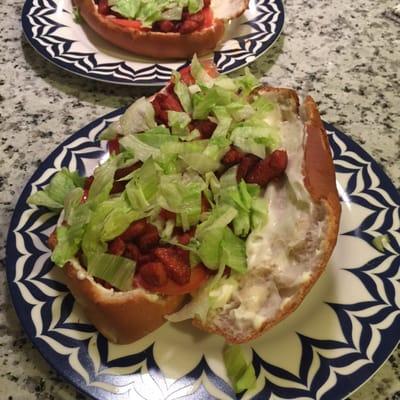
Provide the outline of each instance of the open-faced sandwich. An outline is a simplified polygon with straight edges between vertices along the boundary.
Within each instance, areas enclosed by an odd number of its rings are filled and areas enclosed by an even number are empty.
[[[202,66],[195,56],[190,67],[175,73],[167,87],[150,98],[141,98],[129,107],[122,116],[103,131],[100,138],[108,141],[110,157],[85,179],[66,170],[57,173],[47,188],[32,195],[29,203],[63,209],[61,222],[49,240],[53,261],[65,271],[67,285],[94,325],[111,341],[125,343],[136,340],[164,323],[166,315],[171,322],[191,318],[196,327],[224,336],[228,342],[241,343],[256,337],[295,310],[326,267],[337,238],[340,205],[335,183],[334,169],[326,134],[314,101],[308,96],[301,106],[294,90],[261,86],[249,71],[237,78],[218,76],[212,66]]]
[[[115,0],[73,0],[81,16],[93,30],[108,41],[119,47],[136,54],[160,59],[187,58],[196,53],[200,55],[208,53],[214,49],[223,36],[226,22],[241,15],[248,8],[248,0]]]

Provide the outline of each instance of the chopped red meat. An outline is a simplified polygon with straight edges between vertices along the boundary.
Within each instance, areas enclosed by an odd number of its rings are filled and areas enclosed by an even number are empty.
[[[286,168],[288,160],[287,158],[287,154],[285,150],[276,150],[264,159],[258,162],[250,171],[245,178],[246,182],[259,184],[260,186],[265,187],[272,179],[280,177],[284,172]]]
[[[169,247],[159,247],[154,250],[154,255],[165,265],[168,277],[177,283],[182,285],[187,283],[190,279],[190,268],[187,262],[177,253],[176,249]]]

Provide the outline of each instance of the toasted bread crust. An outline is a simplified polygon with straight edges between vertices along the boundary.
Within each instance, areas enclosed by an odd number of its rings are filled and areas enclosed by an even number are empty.
[[[86,22],[92,29],[106,40],[121,48],[133,53],[144,56],[160,59],[178,59],[189,58],[194,54],[203,55],[213,50],[224,33],[224,22],[220,19],[215,19],[212,26],[208,28],[188,34],[155,32],[149,31],[144,31],[120,26],[111,22],[110,19],[100,14],[93,0],[73,0],[75,5],[79,8],[80,14]]]
[[[340,203],[336,187],[335,172],[327,136],[316,105],[313,99],[309,95],[305,99],[302,110],[302,116],[305,122],[305,127],[307,131],[307,140],[305,148],[304,175],[304,183],[312,198],[316,201],[325,200],[332,209],[335,215],[340,215]]]
[[[285,304],[272,319],[265,321],[259,329],[252,330],[250,334],[234,335],[209,321],[202,321],[198,319],[193,319],[193,325],[205,331],[223,336],[229,343],[244,343],[259,336],[289,315],[300,305],[304,298],[324,271],[335,246],[337,239],[341,209],[339,198],[336,186],[334,167],[327,136],[316,105],[313,99],[308,95],[299,111],[299,100],[296,92],[290,89],[265,87],[257,91],[260,95],[273,96],[275,100],[297,113],[301,115],[307,135],[305,146],[303,166],[304,184],[314,202],[325,210],[326,215],[327,231],[320,250],[322,254],[314,268],[310,279],[302,285],[290,301]]]
[[[104,288],[86,275],[82,267],[68,263],[63,268],[67,285],[76,300],[80,304],[88,318],[104,336],[114,343],[124,344],[133,342],[148,334],[165,323],[164,315],[177,311],[183,304],[186,296],[155,296],[154,300],[141,289],[136,289],[126,292],[116,292]]]

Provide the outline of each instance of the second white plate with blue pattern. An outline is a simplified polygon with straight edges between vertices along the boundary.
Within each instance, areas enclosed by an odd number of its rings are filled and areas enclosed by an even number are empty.
[[[140,57],[136,56],[117,48],[100,37],[85,24],[75,22],[72,4],[72,0],[26,0],[22,14],[22,23],[25,36],[34,49],[40,53],[44,58],[62,68],[80,76],[105,82],[128,85],[157,86],[163,86],[169,79],[172,71],[186,64],[186,61],[173,61],[169,62]],[[278,38],[282,30],[284,22],[284,8],[281,0],[250,0],[249,8],[240,18],[231,22],[227,27],[225,36],[216,50],[205,57],[214,61],[220,73],[227,73],[246,66],[267,51]]]

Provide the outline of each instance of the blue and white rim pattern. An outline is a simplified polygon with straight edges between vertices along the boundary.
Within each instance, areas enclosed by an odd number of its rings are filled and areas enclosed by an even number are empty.
[[[309,320],[304,324],[303,306],[262,338],[251,343],[245,349],[254,362],[258,385],[253,391],[240,395],[241,399],[342,399],[365,382],[384,362],[396,346],[400,337],[400,284],[400,195],[373,159],[347,136],[326,123],[334,158],[344,215],[337,248],[323,284],[318,282],[308,298],[314,297],[318,308],[316,319],[310,313],[305,315]],[[199,333],[188,325],[176,329],[168,324],[134,344],[125,346],[112,345],[89,324],[65,286],[59,269],[51,265],[46,240],[58,218],[53,214],[26,204],[27,197],[48,182],[51,176],[63,166],[90,174],[98,161],[108,154],[96,138],[101,130],[122,113],[122,108],[93,122],[73,135],[61,145],[39,166],[20,196],[12,219],[7,242],[7,277],[14,305],[24,328],[31,340],[55,370],[80,390],[98,400],[116,400],[138,398],[149,400],[182,398],[195,400],[208,398],[229,399],[235,398],[218,359],[224,341],[216,336]],[[373,238],[383,234],[389,235],[389,243],[381,253],[371,245]],[[271,357],[274,345],[267,346],[279,336],[285,336],[284,343],[278,343],[278,358]]]
[[[90,41],[81,26],[74,21],[71,0],[26,0],[22,14],[22,24],[25,35],[30,43],[43,57],[60,67],[81,76],[111,83],[131,85],[162,85],[169,80],[172,71],[186,64],[186,62],[157,62],[153,60],[136,57],[118,50],[105,53],[103,41],[92,32]],[[239,20],[238,31],[234,33],[232,38],[228,37],[210,57],[212,57],[220,73],[228,73],[245,66],[263,54],[275,41],[279,36],[283,27],[284,19],[284,12],[282,0],[251,0],[248,11]]]

